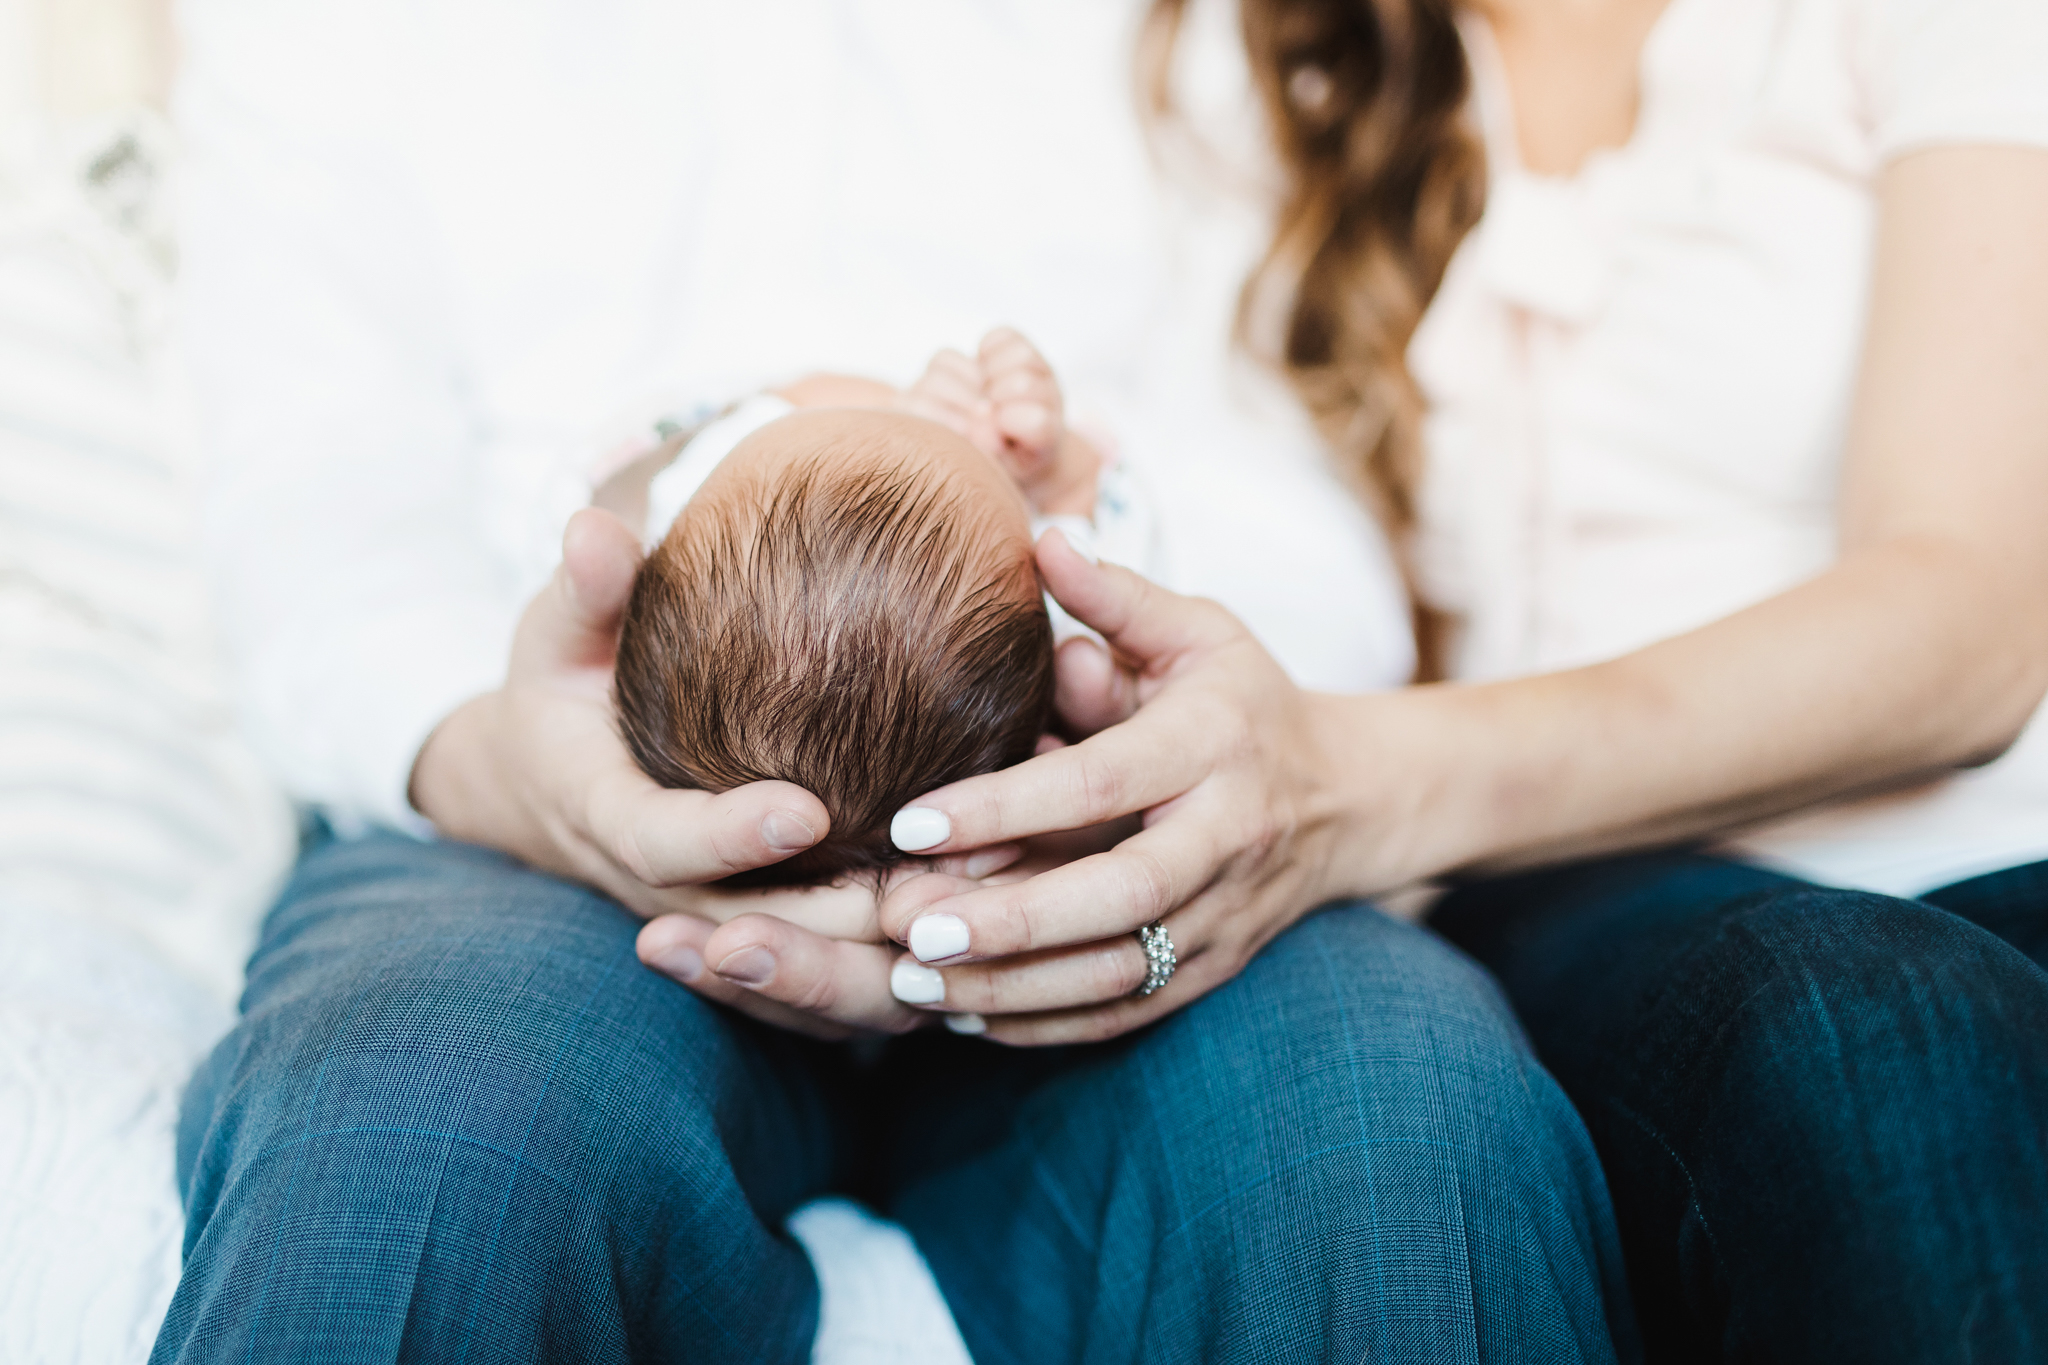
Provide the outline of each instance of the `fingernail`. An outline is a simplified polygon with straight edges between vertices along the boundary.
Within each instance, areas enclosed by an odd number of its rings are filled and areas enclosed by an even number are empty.
[[[1093,566],[1100,563],[1092,531],[1077,518],[1062,517],[1057,525],[1047,529],[1059,531],[1073,551]]]
[[[910,1004],[935,1004],[943,1001],[945,994],[944,978],[939,971],[903,957],[892,968],[890,979],[892,995],[900,1001]]]
[[[695,950],[686,946],[679,946],[660,956],[658,962],[664,973],[685,983],[694,983],[702,975],[705,965],[701,955]]]
[[[817,835],[808,823],[788,812],[772,811],[761,822],[761,835],[770,848],[779,852],[792,853],[811,848],[817,841]]]
[[[892,819],[890,830],[891,839],[897,848],[907,852],[917,852],[932,848],[946,840],[950,835],[950,820],[942,811],[921,807],[909,807],[898,811]]]
[[[926,962],[949,958],[965,952],[969,946],[969,934],[967,925],[955,915],[935,914],[918,918],[910,927],[909,946],[915,957]]]
[[[981,1015],[974,1013],[960,1013],[943,1015],[945,1027],[957,1034],[968,1035],[979,1035],[985,1033],[988,1027],[987,1022]]]
[[[1001,870],[1017,861],[1020,855],[1014,847],[1005,847],[978,853],[970,857],[963,866],[963,873],[969,879],[977,880]]]
[[[774,956],[764,947],[752,946],[735,952],[719,963],[716,969],[718,975],[731,982],[752,988],[762,987],[772,979],[777,965]]]

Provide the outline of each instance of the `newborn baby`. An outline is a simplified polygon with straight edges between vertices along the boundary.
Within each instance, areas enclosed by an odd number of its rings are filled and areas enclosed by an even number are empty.
[[[862,381],[805,381],[828,401],[869,401],[886,407],[801,409],[748,435],[710,471],[642,567],[627,610],[616,667],[616,704],[623,738],[642,769],[663,785],[719,791],[767,778],[794,782],[819,796],[832,817],[828,838],[788,861],[728,880],[733,885],[789,884],[884,868],[901,859],[887,833],[892,814],[922,792],[1029,758],[1050,717],[1054,639],[1033,559],[1029,486],[1049,512],[1092,497],[1099,456],[1065,431],[1050,373],[1027,344],[1028,372],[983,362],[1023,339],[996,333],[978,361],[943,352],[912,392],[898,396]]]

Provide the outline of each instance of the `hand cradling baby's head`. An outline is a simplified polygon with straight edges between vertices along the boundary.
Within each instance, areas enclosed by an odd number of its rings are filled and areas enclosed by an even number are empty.
[[[748,437],[707,480],[643,567],[628,608],[615,672],[619,721],[626,743],[642,767],[663,785],[719,791],[764,779],[788,780],[818,795],[832,816],[828,837],[796,858],[738,879],[751,884],[794,883],[889,866],[900,858],[888,836],[889,819],[907,801],[949,782],[1026,759],[1046,725],[1051,702],[1053,640],[1035,571],[1024,503],[998,467],[960,438],[931,423],[897,413],[829,410],[793,414]]]

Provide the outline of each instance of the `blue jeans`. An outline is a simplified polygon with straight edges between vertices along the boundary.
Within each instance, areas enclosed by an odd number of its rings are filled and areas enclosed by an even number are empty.
[[[611,901],[474,848],[383,837],[312,847],[268,923],[251,969],[242,1022],[195,1077],[183,1113],[178,1164],[189,1211],[185,1267],[155,1361],[805,1361],[817,1319],[816,1280],[781,1225],[796,1206],[826,1191],[858,1192],[907,1225],[926,1254],[978,1365],[1025,1361],[1607,1361],[1632,1352],[1625,1312],[1612,1336],[1603,1300],[1627,1302],[1605,1188],[1580,1120],[1539,1065],[1486,974],[1433,936],[1356,905],[1319,913],[1276,941],[1238,979],[1148,1030],[1109,1045],[1027,1053],[934,1031],[892,1043],[878,1062],[751,1023],[643,969],[633,955],[635,920]]]
[[[2048,866],[2012,869],[1909,901],[1822,888],[1712,857],[1661,853],[1471,884],[1443,900],[1431,922],[1497,972],[1548,1065],[1584,1114],[1612,1187],[1645,1349],[1651,1361],[2048,1361],[2048,970]]]

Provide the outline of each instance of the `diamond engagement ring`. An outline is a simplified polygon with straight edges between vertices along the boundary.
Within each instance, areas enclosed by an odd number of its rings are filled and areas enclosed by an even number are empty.
[[[1156,921],[1135,932],[1148,961],[1148,973],[1143,983],[1137,988],[1136,995],[1148,996],[1167,984],[1174,974],[1177,966],[1177,959],[1173,942],[1161,923]]]

